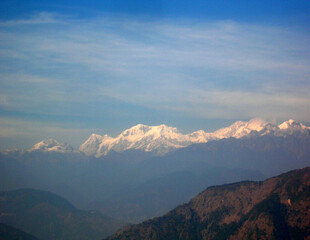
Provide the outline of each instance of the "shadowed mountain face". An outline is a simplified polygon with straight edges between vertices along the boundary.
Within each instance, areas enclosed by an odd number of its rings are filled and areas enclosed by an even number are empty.
[[[30,189],[23,189],[19,190],[0,193],[0,222],[8,224],[31,234],[43,240],[62,239],[80,239],[87,240],[100,239],[111,234],[121,227],[121,223],[109,218],[105,217],[101,214],[95,211],[83,211],[79,210],[62,198],[52,193]]]
[[[109,240],[124,239],[143,239],[147,240],[166,239],[281,239],[310,239],[310,167],[293,171],[267,180],[263,182],[243,182],[213,187],[209,188],[193,199],[188,203],[178,207],[162,217],[147,221],[141,224],[128,227],[107,239]]]
[[[3,240],[37,240],[39,239],[35,237],[22,231],[10,226],[3,224],[0,223],[0,239]]]

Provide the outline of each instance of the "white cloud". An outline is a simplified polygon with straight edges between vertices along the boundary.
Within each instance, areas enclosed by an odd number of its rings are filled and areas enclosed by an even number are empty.
[[[27,83],[32,84],[42,84],[51,83],[57,81],[54,79],[50,79],[47,77],[42,77],[34,75],[24,74],[19,74],[13,73],[11,74],[6,74],[0,75],[0,77],[2,81],[2,83],[5,82],[10,83],[8,82],[12,82],[15,84]]]
[[[305,121],[310,121],[309,107],[310,99],[307,93],[310,88],[310,38],[308,33],[284,26],[272,26],[240,23],[231,21],[199,22],[184,21],[176,22],[155,19],[144,21],[133,19],[107,17],[91,19],[76,19],[45,13],[26,19],[0,23],[0,60],[3,64],[0,68],[0,76],[6,76],[0,84],[12,107],[18,110],[25,109],[32,112],[59,114],[76,114],[72,109],[78,109],[81,115],[91,108],[100,115],[101,106],[110,99],[123,102],[158,110],[164,109],[204,118],[247,118],[259,116],[267,118],[294,118]],[[68,103],[70,107],[60,111],[63,105]]]
[[[268,90],[256,91],[243,90],[245,91],[231,90],[206,90],[190,88],[181,88],[177,86],[165,87],[159,86],[148,91],[135,92],[129,91],[127,87],[110,89],[105,88],[100,91],[103,95],[123,101],[159,110],[162,109],[181,112],[204,118],[247,119],[259,116],[266,119],[272,119],[276,118],[280,120],[285,120],[289,118],[293,118],[300,121],[310,121],[310,99],[306,90],[295,92],[276,92]]]

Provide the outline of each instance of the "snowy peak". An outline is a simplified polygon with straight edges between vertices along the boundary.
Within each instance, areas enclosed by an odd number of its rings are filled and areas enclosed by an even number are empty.
[[[197,130],[199,131],[196,131],[187,135],[189,138],[190,142],[195,143],[205,143],[210,140],[214,140],[218,139],[211,133],[208,133],[202,130]]]
[[[102,143],[112,138],[107,135],[101,136],[102,135],[95,134],[93,133],[79,148],[80,151],[85,153],[88,156],[92,155],[96,155],[97,152],[99,148]]]
[[[120,136],[129,140],[134,141],[142,138],[146,136],[161,137],[165,136],[168,137],[172,137],[179,133],[176,128],[170,127],[163,124],[158,126],[149,126],[141,124],[139,124],[135,126],[122,132]]]
[[[149,130],[149,126],[144,125],[140,124],[137,125],[132,127],[126,130],[121,133],[121,136],[125,137],[132,136],[139,136],[143,135]]]
[[[279,129],[283,130],[290,129],[305,129],[309,128],[307,127],[301,123],[294,121],[296,120],[289,119],[291,120],[286,121],[279,125],[278,124]]]
[[[37,143],[29,150],[30,152],[34,151],[53,152],[60,152],[64,153],[73,152],[73,148],[69,145],[66,143],[60,143],[57,141],[53,139],[48,139]]]
[[[296,124],[297,123],[293,120],[291,119],[287,121],[286,121],[281,124],[278,125],[279,129],[283,129],[281,130],[286,129],[287,129],[291,127],[291,126]]]
[[[265,128],[268,123],[267,122],[263,120],[258,118],[254,118],[247,122],[242,121],[238,121],[234,123],[230,126],[225,128],[220,129],[214,132],[214,136],[218,139],[233,137],[236,138],[240,138],[249,134],[253,131],[257,131],[258,132]]]

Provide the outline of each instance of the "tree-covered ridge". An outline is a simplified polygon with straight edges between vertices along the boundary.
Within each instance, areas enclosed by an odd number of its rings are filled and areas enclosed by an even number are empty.
[[[165,239],[231,239],[304,239],[310,236],[310,167],[289,172],[262,182],[250,182],[250,181],[211,187],[204,191],[188,203],[178,207],[162,217],[156,218],[145,222],[141,224],[128,227],[107,239],[111,240],[134,239],[145,239],[150,240]]]

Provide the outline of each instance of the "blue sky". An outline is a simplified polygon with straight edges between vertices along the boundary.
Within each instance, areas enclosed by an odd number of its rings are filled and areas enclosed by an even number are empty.
[[[131,126],[141,123],[152,125],[165,124],[174,126],[184,133],[200,129],[210,131],[227,125],[237,120],[248,120],[254,117],[260,117],[273,122],[279,122],[292,118],[305,123],[310,123],[310,36],[309,32],[310,14],[310,1],[114,1],[4,1],[0,4],[0,141],[1,149],[18,147],[27,148],[39,140],[52,137],[77,146],[93,132],[114,135]]]

